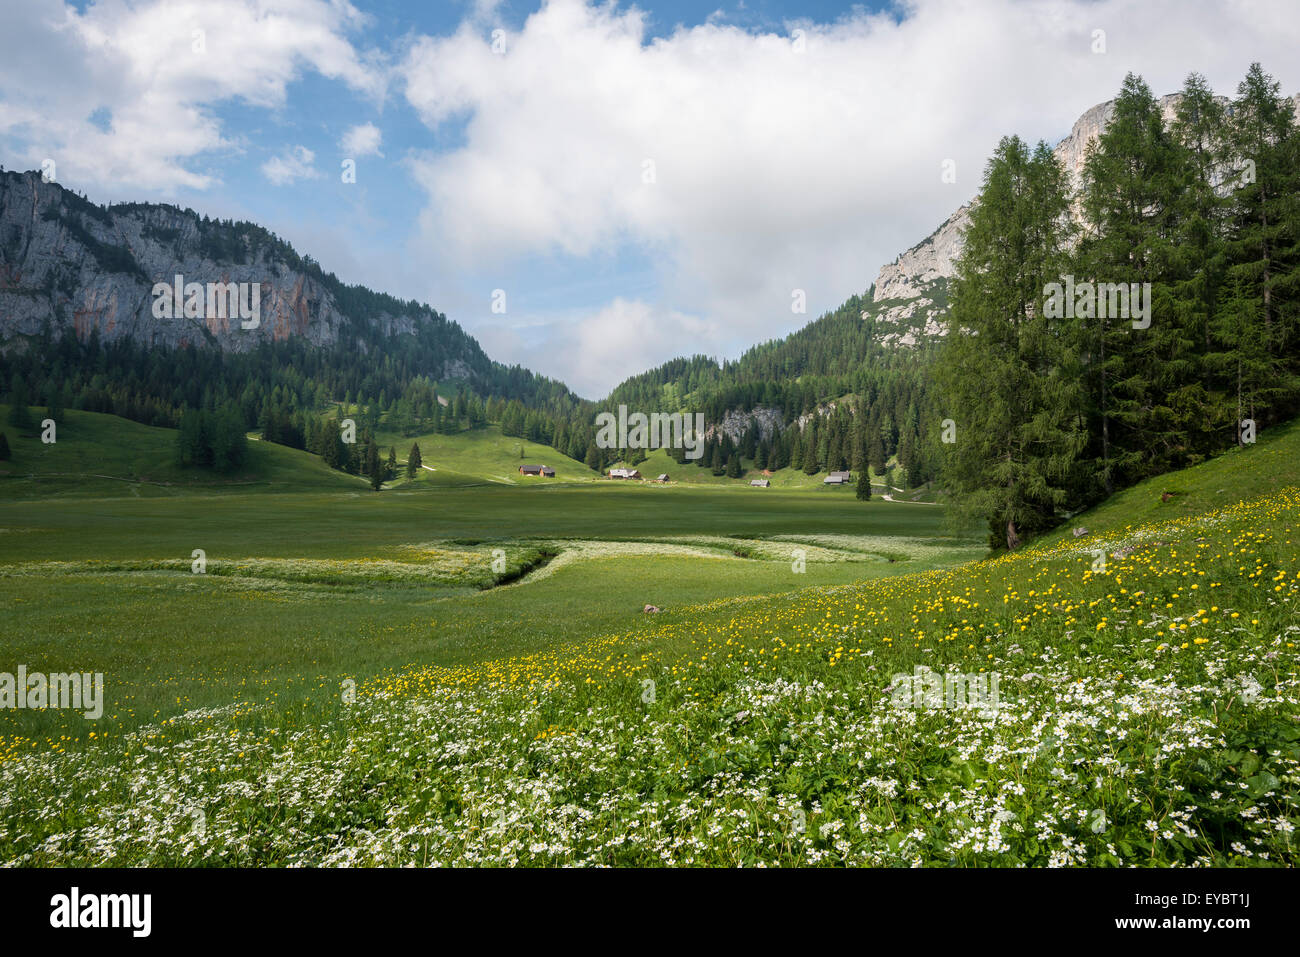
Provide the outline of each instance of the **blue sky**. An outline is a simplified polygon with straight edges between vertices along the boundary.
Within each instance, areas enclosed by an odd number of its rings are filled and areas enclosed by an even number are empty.
[[[1300,16],[1290,0],[1241,4],[1220,0],[915,0],[897,5],[761,0],[719,4],[651,0],[641,3],[343,0],[31,0],[9,11],[0,45],[0,164],[31,169],[52,158],[59,181],[97,200],[160,200],[266,225],[347,281],[431,303],[477,336],[492,357],[557,377],[595,399],[622,379],[679,354],[734,356],[753,343],[789,332],[869,286],[879,269],[975,195],[985,157],[1003,133],[1058,141],[1084,109],[1113,96],[1128,69],[1142,73],[1157,93],[1174,92],[1191,69],[1228,95],[1255,58],[1296,93]],[[355,161],[356,182],[342,182],[341,163]],[[939,177],[947,159],[956,164],[956,183]],[[505,293],[505,313],[490,309],[497,289]],[[796,290],[807,298],[807,313],[792,311]]]

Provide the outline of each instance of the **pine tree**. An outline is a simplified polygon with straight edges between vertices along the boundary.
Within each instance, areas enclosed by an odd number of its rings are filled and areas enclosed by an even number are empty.
[[[1227,284],[1230,290],[1218,317],[1219,348],[1216,365],[1234,375],[1237,412],[1233,432],[1238,433],[1241,418],[1274,420],[1277,408],[1293,411],[1300,373],[1300,211],[1296,200],[1300,192],[1300,137],[1295,128],[1294,108],[1273,79],[1254,62],[1239,87],[1228,129],[1233,161],[1231,235],[1228,244]]]
[[[47,407],[45,417],[57,420],[62,418],[65,405],[63,389],[60,384],[51,379],[46,384],[45,391]]]
[[[801,464],[804,472],[809,475],[816,474],[821,469],[818,457],[819,450],[817,417],[815,412],[805,432],[804,456]]]
[[[383,484],[385,477],[385,469],[380,457],[378,448],[372,436],[367,434],[363,465],[364,473],[369,480],[373,490],[378,491]]]
[[[1054,330],[1043,298],[1050,283],[1058,282],[1067,250],[1067,199],[1064,171],[1043,142],[1032,151],[1016,136],[1002,139],[987,167],[978,203],[974,206],[953,285],[949,328],[937,373],[950,416],[957,425],[957,441],[949,449],[944,479],[964,510],[988,520],[991,544],[1016,549],[1025,533],[1050,526],[1057,507],[1065,503],[1086,438],[1081,419],[1083,399],[1076,360]]]
[[[1177,106],[1171,134],[1180,151],[1182,186],[1175,199],[1175,226],[1177,239],[1173,269],[1172,321],[1181,326],[1195,356],[1195,372],[1185,376],[1170,404],[1186,422],[1190,445],[1188,462],[1201,458],[1220,443],[1215,434],[1225,406],[1222,375],[1215,375],[1213,331],[1226,269],[1226,221],[1229,201],[1219,186],[1230,154],[1226,144],[1225,111],[1202,75],[1189,74]]]
[[[870,467],[879,475],[883,475],[887,462],[879,428],[869,430],[867,461]]]
[[[0,461],[8,461],[11,457],[11,453],[6,434],[0,431]]]
[[[869,476],[865,473],[860,473],[857,478],[857,485],[855,493],[857,499],[861,501],[867,501],[871,499],[871,484]]]
[[[213,468],[221,472],[229,472],[243,464],[246,456],[247,442],[244,423],[237,407],[232,403],[228,403],[210,416],[209,440],[211,452],[211,460]]]
[[[387,480],[391,480],[397,477],[397,462],[395,445],[391,445],[390,450],[385,469],[385,476]]]
[[[324,463],[333,469],[344,469],[347,459],[347,450],[342,440],[338,419],[332,418],[324,422],[318,440],[320,447],[320,454]]]
[[[1129,73],[1115,102],[1113,116],[1083,165],[1083,209],[1092,228],[1081,244],[1074,271],[1083,279],[1126,287],[1150,283],[1148,328],[1136,328],[1130,298],[1130,316],[1114,316],[1114,302],[1094,286],[1096,315],[1076,316],[1075,321],[1086,333],[1098,397],[1101,472],[1107,493],[1119,482],[1126,483],[1182,462],[1193,431],[1182,390],[1197,374],[1195,336],[1174,319],[1172,281],[1178,277],[1177,213],[1187,165],[1164,124],[1160,106],[1143,80]]]
[[[915,487],[917,483],[915,478],[917,473],[919,439],[910,428],[904,431],[900,443],[898,455],[898,461],[906,476],[905,485],[910,488]]]
[[[20,430],[31,428],[33,423],[27,403],[27,395],[26,386],[22,378],[15,374],[13,378],[9,401],[10,409],[8,422]]]
[[[406,471],[408,479],[414,479],[418,474],[422,466],[422,462],[421,453],[417,442],[413,444],[408,454]]]
[[[181,466],[195,466],[209,464],[204,460],[207,453],[206,444],[202,434],[201,414],[200,410],[187,408],[181,416],[177,439],[177,460]]]
[[[856,418],[852,431],[852,447],[850,465],[850,470],[863,476],[867,476],[869,467],[866,435],[865,434],[865,422],[859,422]]]

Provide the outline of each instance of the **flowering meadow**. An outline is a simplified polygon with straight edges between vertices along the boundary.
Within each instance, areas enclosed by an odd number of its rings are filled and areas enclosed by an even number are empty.
[[[1300,489],[1284,488],[1240,503],[1174,519],[1051,539],[1004,557],[935,571],[671,609],[622,632],[464,666],[405,668],[318,691],[293,706],[251,701],[187,712],[98,746],[35,749],[0,746],[0,860],[12,865],[602,865],[1156,866],[1295,865],[1300,773],[1300,690],[1296,642],[1300,636]],[[899,707],[894,690],[918,668],[1000,677],[997,708]]]

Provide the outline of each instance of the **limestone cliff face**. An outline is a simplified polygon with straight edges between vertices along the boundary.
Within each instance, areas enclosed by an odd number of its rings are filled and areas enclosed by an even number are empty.
[[[963,232],[968,225],[972,203],[958,209],[929,236],[880,270],[876,281],[873,299],[880,320],[895,327],[881,334],[886,344],[913,345],[924,338],[943,335],[947,300],[947,283],[955,274],[954,262],[960,252]],[[1057,144],[1053,151],[1068,175],[1073,191],[1079,188],[1088,147],[1101,135],[1113,114],[1114,100],[1091,107],[1078,118],[1068,135]],[[1166,124],[1172,123],[1182,94],[1162,97],[1159,102]],[[1300,117],[1300,93],[1292,98]],[[1072,212],[1079,217],[1077,205]]]
[[[236,352],[248,351],[264,341],[298,337],[317,347],[353,340],[361,322],[369,334],[357,339],[357,348],[366,349],[366,340],[412,333],[436,315],[424,307],[407,308],[389,297],[373,296],[363,319],[345,312],[338,300],[343,285],[259,226],[204,221],[191,211],[158,204],[95,205],[35,173],[0,173],[0,350],[19,349],[48,326],[56,335],[69,328],[84,340],[96,329],[103,342],[132,336],[138,343],[154,346],[194,345]],[[256,328],[244,328],[239,318],[185,318],[179,308],[174,319],[154,315],[154,283],[173,283],[178,274],[188,283],[251,283],[260,289],[260,320]],[[447,360],[460,372],[482,357],[476,343],[464,355]]]
[[[721,423],[706,428],[705,437],[711,439],[719,432],[726,434],[733,442],[739,442],[752,425],[757,425],[761,440],[766,441],[782,429],[783,419],[781,409],[758,406],[749,411],[735,410],[727,410]]]

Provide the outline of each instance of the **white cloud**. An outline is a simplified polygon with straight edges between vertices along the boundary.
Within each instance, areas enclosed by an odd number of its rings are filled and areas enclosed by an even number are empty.
[[[505,36],[504,53],[493,52],[496,0],[464,0],[465,21],[451,37],[393,40],[405,97],[430,129],[428,151],[407,154],[421,209],[410,250],[400,232],[375,244],[373,230],[342,229],[367,271],[348,278],[428,300],[479,335],[493,356],[565,377],[591,395],[665,357],[698,352],[729,355],[798,326],[870,284],[880,266],[927,234],[976,190],[983,165],[1001,134],[1059,139],[1083,110],[1114,95],[1128,69],[1142,73],[1157,93],[1174,91],[1190,69],[1204,72],[1219,92],[1230,93],[1256,58],[1292,93],[1300,88],[1300,22],[1291,0],[905,0],[885,15],[856,12],[830,24],[793,21],[779,31],[737,26],[723,18],[647,40],[646,15],[624,4],[553,0]],[[0,37],[0,134],[6,166],[56,160],[58,179],[103,200],[217,187],[229,157],[268,146],[259,131],[226,124],[223,108],[250,106],[292,119],[290,84],[313,71],[382,106],[388,74],[383,54],[354,45],[368,19],[346,0],[104,0],[75,6],[63,0],[30,0],[7,7]],[[263,163],[263,175],[278,185],[317,175],[307,147],[296,147]],[[384,137],[373,123],[348,128],[339,144],[356,156],[378,154]],[[263,196],[210,190],[210,206],[240,204],[250,218],[264,219]],[[513,312],[505,318],[484,313],[482,289],[509,288]],[[807,315],[789,311],[793,289],[807,291]],[[956,161],[957,184],[940,182],[941,162]],[[1095,29],[1107,31],[1107,54],[1092,54]],[[515,313],[514,303],[543,303],[545,311]],[[268,144],[311,141],[296,131]],[[790,40],[795,28],[805,33],[802,53]],[[654,162],[654,184],[644,183],[646,159]],[[195,52],[194,30],[203,30],[203,53]]]
[[[60,0],[30,0],[5,11],[5,29],[0,37],[0,132],[22,143],[20,158],[34,167],[46,156],[56,159],[60,180],[77,185],[168,192],[181,188],[208,188],[218,176],[201,165],[207,157],[240,150],[240,134],[224,129],[214,110],[222,103],[237,101],[274,110],[285,105],[287,84],[309,69],[338,80],[362,95],[378,100],[384,92],[383,74],[345,38],[365,20],[347,0],[104,0],[80,11]],[[107,130],[89,120],[92,114],[108,115]]]
[[[474,330],[488,354],[498,359],[516,355],[523,364],[563,382],[579,394],[593,398],[607,394],[610,385],[681,355],[714,354],[722,342],[717,326],[707,320],[640,300],[618,297],[590,314],[550,317],[528,323],[482,325]]]
[[[344,154],[351,158],[358,158],[371,155],[382,156],[380,149],[382,138],[381,131],[372,122],[350,127],[340,142],[340,146]]]
[[[982,167],[1001,134],[1058,140],[1083,110],[1116,94],[1127,69],[1142,73],[1157,93],[1174,92],[1191,69],[1203,72],[1220,91],[1231,93],[1252,59],[1259,59],[1293,92],[1300,83],[1300,23],[1291,3],[1121,0],[912,0],[896,15],[857,13],[832,24],[790,23],[805,34],[802,53],[787,34],[758,34],[714,21],[649,41],[638,9],[553,0],[506,37],[505,53],[494,53],[486,26],[468,20],[452,37],[415,39],[400,67],[407,99],[431,130],[464,119],[462,146],[415,156],[410,169],[429,198],[420,223],[435,270],[507,277],[517,264],[550,256],[579,261],[638,251],[657,264],[662,301],[651,304],[658,314],[707,316],[729,352],[793,328],[869,285],[880,266],[923,237],[977,190]],[[531,345],[511,360],[550,363],[542,371],[591,366],[589,359]],[[610,357],[607,338],[575,335],[563,346]],[[807,292],[808,315],[791,315],[791,292]],[[1107,30],[1107,54],[1092,53],[1092,30]],[[941,163],[956,161],[957,184],[941,183]],[[654,185],[643,182],[646,159],[654,161]]]
[[[272,158],[260,166],[262,172],[271,183],[278,186],[292,183],[299,179],[314,179],[320,175],[313,165],[315,152],[301,145],[297,145],[288,151]]]

